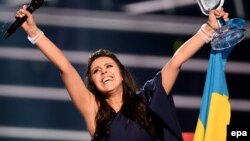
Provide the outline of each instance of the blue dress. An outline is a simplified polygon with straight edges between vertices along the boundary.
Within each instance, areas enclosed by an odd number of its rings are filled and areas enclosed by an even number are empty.
[[[150,115],[155,121],[155,127],[160,136],[156,137],[152,137],[146,130],[140,127],[140,125],[132,121],[128,122],[128,118],[123,115],[122,112],[118,112],[111,124],[111,132],[108,141],[182,141],[181,129],[179,125],[178,119],[175,112],[175,108],[173,98],[171,94],[167,95],[162,85],[161,77],[161,73],[159,71],[154,78],[146,82],[141,91],[136,95],[145,100],[147,100],[149,104],[147,105],[150,110]]]

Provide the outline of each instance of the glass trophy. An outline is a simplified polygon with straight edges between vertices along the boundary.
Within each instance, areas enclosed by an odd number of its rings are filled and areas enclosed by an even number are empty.
[[[225,22],[223,18],[219,18],[218,21],[220,27],[216,32],[216,33],[211,41],[211,45],[213,50],[221,50],[229,48],[234,46],[245,38],[246,32],[246,31],[244,28],[245,24],[245,20],[244,20],[240,18],[234,18],[226,22]],[[217,9],[222,7],[224,3],[224,0],[197,0],[198,3],[201,10],[203,14],[208,16],[210,10]]]

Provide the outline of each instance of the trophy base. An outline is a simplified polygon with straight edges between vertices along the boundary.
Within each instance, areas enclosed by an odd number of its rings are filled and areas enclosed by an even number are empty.
[[[225,25],[218,29],[218,30],[214,38],[212,39],[211,44],[213,50],[223,50],[234,46],[245,38],[246,34],[246,30],[243,28],[243,24],[242,19],[234,19],[229,22],[229,25]]]
[[[221,50],[235,46],[238,43],[243,40],[246,34],[246,30],[245,29],[231,28],[227,26],[225,26],[221,28],[220,28],[218,33],[217,31],[217,36],[215,36],[211,42],[211,45],[214,50]]]

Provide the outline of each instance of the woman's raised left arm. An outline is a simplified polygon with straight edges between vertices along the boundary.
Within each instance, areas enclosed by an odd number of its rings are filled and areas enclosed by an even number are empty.
[[[204,44],[210,40],[215,30],[219,28],[217,21],[218,18],[222,17],[225,21],[229,20],[228,18],[229,14],[227,13],[221,8],[222,9],[214,10],[210,11],[209,16],[207,23],[202,25],[200,30],[192,37],[188,40],[177,50],[173,56],[165,65],[162,69],[161,73],[162,75],[162,84],[167,94],[169,94],[175,82],[181,68],[182,64],[183,64],[197,52]]]

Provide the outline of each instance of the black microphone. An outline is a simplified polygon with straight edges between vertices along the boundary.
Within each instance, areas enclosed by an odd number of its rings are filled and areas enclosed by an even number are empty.
[[[27,19],[27,16],[25,16],[21,18],[16,18],[16,20],[8,29],[4,34],[4,38],[6,39],[16,31]],[[32,0],[30,4],[28,6],[26,10],[30,12],[31,13],[32,13],[37,9],[43,4],[44,0]]]

